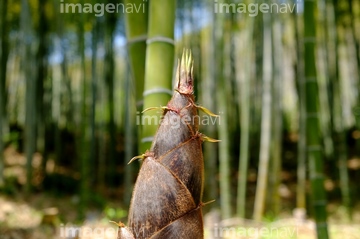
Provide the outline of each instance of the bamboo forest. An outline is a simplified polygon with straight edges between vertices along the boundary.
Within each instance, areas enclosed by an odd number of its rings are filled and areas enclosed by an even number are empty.
[[[0,0],[0,239],[288,239],[360,239],[360,0]]]

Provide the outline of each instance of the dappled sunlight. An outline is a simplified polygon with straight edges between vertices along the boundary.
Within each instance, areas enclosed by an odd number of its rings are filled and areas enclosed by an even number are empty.
[[[29,197],[19,194],[15,197],[11,197],[0,194],[0,231],[1,239],[14,239],[18,238],[35,239],[76,239],[99,239],[116,238],[117,228],[110,220],[124,219],[125,215],[123,211],[119,211],[110,207],[103,211],[100,209],[90,209],[86,213],[86,218],[83,222],[76,219],[76,210],[77,204],[73,197],[56,197],[43,194],[35,195]],[[30,198],[27,200],[24,198]],[[120,208],[118,205],[116,208]]]

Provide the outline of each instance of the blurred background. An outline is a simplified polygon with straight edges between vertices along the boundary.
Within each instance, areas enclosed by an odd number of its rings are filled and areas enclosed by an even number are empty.
[[[0,238],[61,238],[61,225],[82,225],[92,223],[105,227],[109,226],[108,220],[125,221],[133,188],[140,165],[139,161],[127,165],[131,158],[148,150],[157,125],[143,123],[141,116],[161,115],[160,111],[141,113],[143,109],[165,105],[171,96],[177,62],[184,48],[191,50],[194,59],[195,93],[197,103],[218,114],[219,118],[200,122],[200,131],[211,138],[221,139],[220,143],[204,142],[205,183],[203,201],[217,200],[203,207],[207,238],[216,238],[211,228],[216,222],[225,227],[244,225],[263,225],[288,218],[303,223],[296,238],[317,238],[327,238],[321,225],[328,221],[330,235],[334,238],[357,238],[360,232],[355,225],[360,222],[360,0],[306,1],[275,0],[271,1],[246,0],[242,1],[198,0],[132,0],[1,0],[0,7]],[[223,238],[243,238],[228,235]]]

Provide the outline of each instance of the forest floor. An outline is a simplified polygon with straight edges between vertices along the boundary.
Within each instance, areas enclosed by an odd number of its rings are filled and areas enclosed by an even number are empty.
[[[5,177],[12,180],[5,190],[0,190],[0,239],[117,239],[117,226],[111,220],[120,220],[126,223],[127,210],[116,200],[109,198],[103,198],[101,207],[94,205],[85,212],[85,220],[78,221],[78,214],[79,196],[75,194],[58,194],[41,190],[29,195],[24,194],[21,189],[23,183],[25,179],[24,156],[13,151],[6,151],[6,160],[11,159],[11,163],[6,161]],[[315,225],[312,219],[301,219],[298,214],[291,212],[292,205],[283,209],[281,214],[275,217],[266,217],[260,224],[248,219],[243,220],[235,218],[220,221],[219,211],[206,212],[204,216],[205,232],[205,239],[213,239],[217,238],[232,239],[316,239]],[[329,214],[328,225],[331,239],[360,239],[360,204],[354,207],[352,221],[348,220],[346,210],[337,203],[329,202],[326,207]],[[39,154],[34,159],[34,166],[39,164]],[[253,199],[248,199],[248,205],[253,204]]]
[[[68,196],[60,197],[43,193],[39,193],[27,197],[20,194],[15,196],[0,195],[0,239],[7,239],[111,239],[115,239],[117,234],[117,226],[109,221],[126,217],[126,211],[118,208],[122,207],[111,201],[104,210],[95,209],[91,209],[86,212],[86,220],[81,222],[77,221],[77,200],[76,196]],[[301,221],[293,217],[289,212],[285,212],[275,219],[265,221],[261,223],[256,223],[250,220],[230,219],[220,222],[209,224],[216,213],[210,212],[204,216],[205,220],[205,238],[248,239],[252,238],[277,239],[283,238],[289,239],[293,238],[304,239],[315,239],[315,226],[313,220],[307,220]],[[329,230],[331,238],[336,239],[360,239],[360,210],[355,211],[352,222],[348,221],[345,215],[345,211],[341,206],[331,205],[333,212],[329,218]]]

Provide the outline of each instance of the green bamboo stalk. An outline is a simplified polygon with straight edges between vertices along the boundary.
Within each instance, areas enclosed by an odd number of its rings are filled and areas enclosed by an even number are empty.
[[[351,28],[353,37],[353,41],[355,45],[356,52],[357,70],[358,74],[357,75],[357,100],[356,104],[353,108],[353,113],[355,117],[355,124],[358,131],[360,130],[360,37],[358,33],[358,28],[356,27],[359,23],[360,17],[360,1],[358,0],[348,0],[351,23]],[[357,138],[355,147],[358,157],[360,154],[360,138]],[[360,173],[358,170],[357,173],[356,178],[360,178]],[[358,189],[356,194],[359,195],[359,189]]]
[[[311,184],[312,205],[314,209],[314,213],[316,225],[317,237],[320,239],[328,239],[326,204],[326,196],[324,186],[323,163],[323,159],[321,141],[321,137],[319,121],[319,113],[318,106],[319,102],[318,93],[318,89],[316,73],[316,60],[315,56],[316,42],[316,27],[315,14],[316,2],[313,0],[306,0],[304,3],[304,59],[305,63],[304,67],[305,73],[306,95],[306,130],[307,152],[307,156],[309,164],[309,168]]]
[[[264,26],[263,22],[262,15],[260,15],[254,19],[254,36],[258,37],[254,37],[255,61],[254,60],[255,66],[255,79],[252,83],[254,90],[254,95],[251,99],[252,105],[251,109],[252,111],[252,121],[251,130],[254,135],[260,135],[261,116],[262,96],[262,90],[263,68],[262,66],[263,62],[263,55],[264,41],[265,41],[263,36],[264,32]]]
[[[304,216],[306,213],[306,116],[306,103],[305,101],[306,97],[304,77],[303,54],[303,48],[301,42],[303,32],[302,30],[302,21],[300,21],[301,15],[294,14],[295,37],[296,39],[296,51],[297,59],[295,73],[296,71],[296,80],[298,83],[299,111],[299,139],[298,143],[297,172],[296,205],[297,209],[300,209]]]
[[[201,51],[202,67],[202,74],[201,89],[207,89],[200,92],[201,102],[205,102],[208,109],[213,112],[217,112],[215,103],[216,99],[213,96],[213,92],[215,92],[216,83],[215,68],[215,37],[215,29],[213,27],[203,31],[201,46],[205,50]],[[217,190],[213,190],[217,187],[217,182],[216,177],[212,176],[217,174],[217,148],[212,144],[203,144],[204,158],[206,158],[205,169],[205,178],[204,201],[212,200],[218,197]],[[216,125],[210,124],[203,128],[204,133],[214,138],[217,130]],[[213,7],[213,3],[207,2],[206,6],[209,12],[211,12],[211,19],[208,19],[213,25],[215,17],[215,13],[212,11]],[[209,207],[218,207],[217,202],[213,202],[215,203],[209,204]]]
[[[238,86],[238,90],[240,93],[241,100],[240,98],[241,105],[240,108],[240,124],[241,129],[240,142],[239,175],[238,181],[237,196],[237,216],[241,218],[245,218],[246,214],[246,200],[247,178],[249,155],[250,122],[250,92],[251,70],[251,62],[253,62],[252,54],[253,50],[253,41],[254,17],[247,17],[246,19],[244,36],[245,40],[243,41],[247,43],[243,50],[245,52],[240,56],[238,56],[241,66],[243,66],[243,76]]]
[[[2,186],[4,182],[3,172],[4,166],[4,153],[3,155],[4,147],[4,142],[3,142],[6,125],[6,92],[5,88],[6,78],[7,73],[6,72],[7,67],[8,51],[7,27],[6,19],[7,14],[7,0],[5,0],[0,3],[1,14],[0,17],[0,42],[1,40],[0,50],[1,54],[0,55],[0,186]]]
[[[91,88],[90,92],[91,100],[90,121],[89,125],[91,130],[90,133],[90,150],[89,160],[88,164],[91,165],[89,172],[90,175],[96,175],[96,159],[98,156],[96,153],[96,132],[97,128],[96,121],[96,109],[97,97],[98,79],[97,56],[97,51],[99,36],[99,30],[100,26],[98,17],[93,20],[92,39],[92,43],[91,48],[92,48],[91,71]],[[90,184],[92,187],[95,181],[95,178],[92,178]]]
[[[263,216],[265,204],[266,192],[266,188],[268,175],[268,171],[270,152],[271,123],[271,107],[272,101],[271,88],[272,76],[271,61],[272,63],[271,54],[271,35],[270,14],[263,14],[264,34],[264,39],[269,39],[264,41],[263,56],[263,88],[262,105],[261,134],[260,145],[259,162],[259,166],[257,178],[257,183],[253,216],[254,220],[261,221]]]
[[[323,1],[320,1],[319,8],[319,14],[317,20],[317,24],[320,26],[318,31],[319,41],[323,42],[323,44],[319,45],[319,52],[321,56],[323,56],[322,60],[319,62],[323,62],[323,67],[319,67],[318,73],[319,95],[320,124],[324,145],[324,157],[328,159],[328,163],[334,165],[333,162],[334,148],[333,141],[331,135],[332,131],[331,130],[333,123],[333,116],[332,118],[334,108],[333,95],[331,73],[329,78],[328,72],[331,72],[332,68],[329,69],[329,64],[333,59],[331,56],[333,52],[333,47],[334,47],[331,43],[329,35],[333,35],[330,32],[334,25],[326,21],[326,18],[330,19],[332,14],[328,14],[327,7]]]
[[[125,150],[125,158],[128,159],[132,158],[135,153],[134,148],[135,136],[134,138],[135,130],[135,124],[136,120],[134,116],[135,116],[135,111],[134,107],[126,107],[125,112],[125,137],[126,141]],[[125,205],[129,205],[131,198],[134,179],[134,171],[131,165],[126,165],[124,185],[125,189],[124,188],[125,193],[124,194],[123,201]],[[128,73],[125,82],[125,102],[127,106],[134,105],[132,90],[131,77],[128,70]]]
[[[272,55],[273,73],[272,91],[274,98],[272,102],[272,127],[271,150],[271,157],[269,179],[269,193],[270,193],[269,197],[271,204],[270,208],[276,216],[280,211],[280,201],[279,188],[281,180],[280,176],[281,174],[281,164],[282,146],[283,112],[282,102],[283,98],[283,87],[282,89],[283,81],[282,73],[283,61],[283,51],[281,39],[282,35],[282,31],[281,27],[282,23],[280,17],[276,15],[273,15],[272,20],[272,47],[273,51]]]
[[[26,193],[31,193],[32,169],[32,163],[33,155],[36,149],[36,83],[36,78],[33,71],[33,67],[35,67],[32,61],[33,57],[31,49],[33,44],[29,41],[25,41],[23,52],[24,77],[26,80],[26,96],[25,129],[26,134],[25,139],[25,143],[26,165],[26,180],[27,178],[25,189]],[[28,1],[22,0],[21,5],[22,12],[21,13],[21,27],[23,36],[22,39],[28,39],[34,35],[31,25],[32,20]]]
[[[148,16],[148,3],[141,0],[125,0],[125,4],[133,4],[141,9],[139,12],[134,11],[125,14],[126,32],[127,38],[128,50],[130,61],[130,65],[132,76],[135,82],[135,95],[137,106],[137,110],[141,112],[143,105],[143,99],[144,83],[145,69],[146,47],[146,43],[148,24],[147,26]]]
[[[81,106],[80,110],[81,114],[81,119],[78,123],[80,140],[79,138],[77,151],[80,158],[80,172],[81,176],[80,187],[80,201],[78,209],[78,217],[83,220],[85,216],[85,211],[88,204],[89,196],[89,170],[88,153],[89,143],[88,145],[89,136],[87,116],[88,116],[87,103],[87,96],[88,86],[86,73],[85,50],[85,37],[84,39],[85,31],[84,26],[85,22],[84,15],[82,14],[78,23],[78,39],[80,59],[80,70],[81,74],[80,78],[81,82]],[[81,0],[82,5],[84,0]]]
[[[109,172],[107,174],[109,183],[114,184],[113,179],[115,178],[116,170],[116,134],[115,111],[115,70],[114,47],[114,34],[116,26],[117,17],[116,14],[111,14],[109,13],[105,15],[105,37],[104,41],[105,49],[105,67],[104,76],[106,85],[106,89],[108,109],[108,118],[107,127],[108,135],[110,136],[109,149],[108,153],[109,153],[108,161],[110,167],[108,168]]]
[[[148,36],[146,53],[145,76],[145,83],[143,96],[144,98],[144,109],[152,107],[157,107],[166,105],[172,95],[171,86],[171,81],[173,73],[174,57],[174,34],[175,12],[175,0],[159,0],[149,2],[149,15]],[[155,110],[145,111],[142,117],[141,150],[143,152],[150,148],[153,137],[156,131],[160,116],[160,113]]]
[[[224,54],[218,58],[219,73],[220,77],[216,79],[220,80],[219,87],[217,97],[219,108],[222,113],[221,118],[221,122],[218,127],[218,132],[220,141],[219,146],[219,159],[220,163],[219,167],[220,177],[220,195],[221,201],[220,203],[222,216],[224,219],[232,217],[231,198],[230,175],[230,135],[229,122],[229,104],[227,98],[230,92],[227,84],[230,82],[230,78],[225,69],[229,66],[229,58],[230,54],[229,49],[230,49],[229,38],[230,36],[229,29],[225,29],[224,34],[224,40],[223,44],[224,50]],[[221,70],[224,69],[224,72]]]
[[[230,56],[229,52],[230,48],[230,30],[226,21],[225,14],[216,14],[214,19],[215,37],[215,76],[218,82],[216,91],[216,95],[218,104],[218,110],[221,111],[220,120],[218,127],[218,133],[220,141],[219,146],[219,162],[220,204],[221,214],[224,219],[232,217],[231,198],[230,175],[230,155],[229,126],[228,124],[229,120],[229,112],[228,101],[227,101],[229,93],[228,86],[230,81],[228,68],[230,63],[229,60]]]
[[[39,21],[37,33],[39,40],[39,45],[36,57],[37,67],[37,78],[36,93],[37,115],[37,145],[38,151],[42,154],[43,158],[43,165],[45,165],[47,158],[47,152],[45,134],[45,129],[48,122],[48,116],[47,112],[50,112],[45,109],[45,103],[44,99],[45,89],[45,84],[47,77],[47,60],[48,50],[46,38],[48,27],[45,10],[47,0],[38,0],[39,8]],[[45,170],[44,166],[41,170]]]
[[[355,51],[357,70],[359,74],[358,75],[357,79],[358,85],[358,89],[360,89],[360,40],[357,33],[356,20],[357,19],[359,19],[360,14],[359,10],[360,10],[360,6],[359,8],[360,3],[359,1],[349,0],[348,1],[348,9],[350,17],[349,17],[351,29],[352,37],[355,47]],[[358,90],[357,105],[358,109],[360,109],[360,90]],[[357,140],[357,144],[356,146],[359,152],[360,150],[360,140]],[[360,130],[360,120],[357,120],[356,123],[358,130]],[[354,8],[357,5],[358,9]]]
[[[342,90],[340,79],[340,73],[339,56],[340,46],[345,44],[345,39],[337,32],[338,18],[338,8],[337,1],[333,1],[333,8],[335,20],[334,23],[334,30],[333,35],[335,39],[333,39],[335,48],[334,55],[334,65],[329,68],[333,69],[332,85],[333,99],[334,103],[333,116],[334,121],[333,128],[333,132],[335,136],[336,144],[335,152],[335,156],[338,160],[339,169],[340,185],[342,197],[342,203],[346,209],[347,215],[349,220],[351,220],[351,203],[349,183],[349,178],[347,166],[347,158],[346,131],[344,124],[343,107],[342,99],[344,99],[344,90]]]
[[[358,72],[357,77],[358,94],[357,97],[357,106],[355,106],[353,110],[355,115],[355,124],[357,128],[357,130],[360,130],[360,118],[359,114],[360,110],[360,39],[358,34],[357,33],[358,29],[356,26],[356,19],[359,19],[360,15],[360,2],[358,1],[348,0],[348,2],[349,8],[348,8],[350,15],[349,20],[350,18],[351,31],[353,40],[355,47],[355,51],[357,71]],[[357,152],[360,152],[360,139],[356,139],[356,146]],[[354,8],[356,6],[359,8]]]
[[[129,62],[131,74],[125,81],[127,105],[130,105],[130,98],[132,95],[132,87],[135,87],[135,97],[137,116],[143,109],[143,98],[144,84],[145,70],[146,48],[146,43],[148,24],[147,25],[148,17],[148,2],[144,2],[143,0],[125,0],[126,4],[130,3],[138,6],[142,6],[142,10],[138,12],[125,13],[125,18],[128,52],[130,61]],[[126,158],[127,160],[133,156],[134,152],[134,144],[137,140],[140,146],[141,143],[141,123],[134,129],[133,121],[136,122],[131,115],[135,113],[135,110],[132,110],[131,107],[127,107],[125,114],[125,138],[127,143],[125,150]],[[124,202],[127,206],[130,202],[133,185],[134,163],[125,167],[125,187]],[[132,77],[133,83],[129,82]],[[135,133],[137,137],[132,136]],[[139,146],[137,150],[141,150]]]

